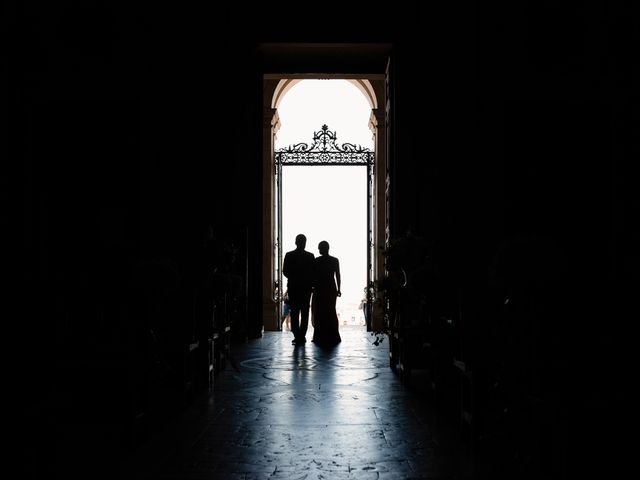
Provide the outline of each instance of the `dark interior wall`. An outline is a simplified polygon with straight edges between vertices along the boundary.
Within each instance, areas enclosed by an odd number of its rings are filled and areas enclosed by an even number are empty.
[[[537,391],[543,398],[556,398],[555,412],[545,412],[557,423],[546,432],[563,446],[552,454],[554,475],[566,467],[576,472],[603,472],[621,460],[624,448],[617,440],[623,420],[619,413],[625,401],[624,385],[631,346],[627,330],[614,319],[621,314],[625,319],[637,310],[628,289],[637,284],[637,276],[631,272],[637,258],[628,240],[637,236],[637,200],[631,200],[630,165],[638,148],[637,88],[632,84],[639,67],[631,47],[638,30],[632,13],[618,7],[577,3],[561,6],[553,2],[529,2],[524,4],[493,6],[422,7],[416,12],[422,33],[399,38],[395,45],[395,88],[396,138],[395,152],[396,236],[409,229],[428,239],[434,246],[433,253],[443,280],[460,304],[470,348],[477,358],[488,359],[490,349],[498,346],[486,335],[499,324],[501,329],[513,328],[500,323],[495,295],[510,299],[513,310],[504,317],[510,322],[534,320],[524,337],[506,336],[515,349],[535,351],[535,361],[509,357],[523,372],[532,365],[544,373]],[[532,310],[517,312],[518,294],[524,292]],[[593,437],[613,439],[605,445],[588,441]],[[585,455],[599,459],[589,463],[579,460]]]
[[[609,61],[609,49],[603,50],[596,12],[570,8],[531,6],[525,7],[446,11],[420,11],[421,24],[435,27],[422,38],[412,36],[398,40],[396,47],[396,111],[397,115],[396,228],[398,235],[408,228],[430,237],[454,253],[450,259],[468,269],[485,268],[504,240],[517,235],[548,237],[574,261],[571,267],[599,280],[589,286],[600,292],[611,262],[609,245],[613,169],[616,161],[612,156],[612,96],[616,90],[614,77],[622,72],[608,71],[603,74],[601,64]],[[434,23],[432,17],[453,16],[457,22]],[[583,260],[595,249],[603,253],[588,263]],[[427,216],[415,216],[415,206]]]
[[[164,351],[190,338],[194,330],[192,293],[202,276],[203,245],[210,225],[222,244],[233,243],[238,249],[237,269],[243,272],[249,255],[254,265],[261,225],[260,210],[260,76],[255,67],[253,44],[211,27],[206,19],[184,9],[110,2],[66,2],[50,4],[16,6],[11,13],[16,36],[10,62],[14,135],[11,144],[12,163],[18,164],[16,198],[22,199],[15,231],[21,236],[19,275],[22,289],[11,337],[26,339],[28,353],[17,345],[14,354],[23,359],[15,372],[24,424],[20,426],[21,441],[36,444],[25,449],[20,466],[37,479],[72,466],[80,471],[97,462],[107,465],[103,475],[112,476],[115,456],[128,451],[145,438],[134,430],[133,419],[145,404],[155,409],[156,425],[183,406],[179,391],[156,391],[146,386],[157,349],[148,336],[152,329]],[[260,334],[258,307],[252,310],[253,326],[243,317],[239,337]],[[161,296],[149,297],[150,288],[164,289]]]
[[[12,104],[17,108],[10,122],[12,163],[18,165],[16,198],[24,199],[18,210],[17,230],[22,239],[19,276],[21,286],[15,338],[28,338],[29,355],[22,353],[17,382],[28,428],[44,431],[43,444],[26,452],[24,463],[35,477],[65,460],[66,448],[82,449],[83,439],[102,439],[105,455],[135,446],[130,417],[139,394],[140,293],[135,283],[141,264],[160,263],[164,273],[186,285],[196,280],[201,241],[208,226],[248,246],[250,310],[246,322],[246,336],[259,336],[261,213],[261,75],[265,65],[258,44],[266,42],[387,42],[393,45],[394,173],[394,233],[399,236],[408,228],[434,242],[446,281],[479,329],[492,319],[486,300],[490,267],[505,246],[525,244],[524,253],[546,246],[558,257],[541,274],[554,279],[554,293],[545,330],[564,360],[555,373],[576,403],[567,403],[572,439],[587,438],[585,416],[603,423],[621,398],[619,386],[625,384],[623,362],[631,344],[625,312],[632,310],[637,275],[638,201],[630,163],[637,155],[637,59],[631,47],[639,42],[633,15],[617,8],[533,2],[518,6],[388,6],[381,26],[375,9],[359,10],[328,25],[305,12],[257,7],[266,25],[250,32],[242,6],[217,7],[214,12],[173,5],[70,1],[13,7],[10,17],[17,27],[10,62]],[[169,308],[183,314],[187,304],[178,292]],[[182,323],[167,326],[167,337],[184,335]],[[89,463],[102,453],[85,451]],[[472,336],[471,342],[480,350],[483,342]],[[546,360],[558,360],[554,349]],[[601,434],[613,432],[599,424]]]

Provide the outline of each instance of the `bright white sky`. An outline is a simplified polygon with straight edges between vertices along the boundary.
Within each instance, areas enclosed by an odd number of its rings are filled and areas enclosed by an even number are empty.
[[[352,311],[363,296],[366,283],[367,232],[366,201],[366,166],[289,166],[283,168],[283,252],[295,249],[295,235],[303,232],[307,237],[307,250],[318,256],[317,244],[324,239],[330,243],[330,255],[337,257],[340,262],[342,278],[342,298],[338,299],[337,310],[342,313],[341,318],[355,316],[359,319],[359,311]],[[303,80],[292,87],[283,98],[278,108],[281,124],[276,140],[276,149],[299,143],[311,144],[314,131],[319,131],[324,123],[337,134],[339,144],[350,143],[373,149],[372,134],[368,127],[371,108],[363,93],[347,80]]]

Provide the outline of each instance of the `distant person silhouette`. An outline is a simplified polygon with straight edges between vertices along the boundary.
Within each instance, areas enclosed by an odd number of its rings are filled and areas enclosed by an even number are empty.
[[[358,308],[362,311],[362,319],[365,324],[366,324],[367,320],[367,314],[368,304],[366,295],[367,291],[367,289],[365,286],[365,296],[362,298]]]
[[[335,257],[329,255],[329,242],[323,241],[318,244],[320,256],[315,259],[313,302],[314,331],[313,342],[321,346],[333,346],[341,341],[338,317],[336,311],[336,303],[337,297],[341,296],[341,280],[339,260]]]
[[[282,327],[289,331],[291,330],[290,317],[290,304],[288,292],[287,290],[284,295],[282,313]]]
[[[291,330],[294,336],[292,343],[298,345],[305,344],[309,320],[309,312],[312,289],[314,262],[314,255],[305,250],[306,242],[306,236],[302,234],[298,234],[295,239],[296,249],[286,253],[283,263],[283,275],[288,278],[287,287],[289,298]]]

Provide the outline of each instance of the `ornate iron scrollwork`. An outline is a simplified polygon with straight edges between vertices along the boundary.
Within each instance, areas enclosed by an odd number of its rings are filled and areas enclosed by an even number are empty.
[[[337,132],[330,132],[326,124],[322,126],[320,131],[314,132],[312,144],[300,143],[284,148],[280,149],[275,152],[275,160],[277,165],[357,165],[372,166],[374,159],[374,152],[369,149],[350,143],[337,144]]]

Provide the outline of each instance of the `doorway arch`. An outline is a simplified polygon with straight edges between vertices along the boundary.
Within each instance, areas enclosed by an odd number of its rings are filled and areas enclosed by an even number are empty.
[[[279,272],[279,254],[280,246],[277,232],[278,210],[278,187],[276,179],[275,137],[280,127],[280,122],[277,107],[288,91],[298,82],[304,79],[341,79],[350,81],[365,96],[371,108],[369,127],[373,136],[373,154],[369,198],[371,218],[369,224],[370,232],[368,250],[372,252],[369,260],[371,273],[369,279],[367,295],[370,299],[369,318],[367,324],[368,330],[379,330],[382,325],[383,317],[382,301],[373,287],[376,281],[384,277],[384,264],[381,253],[387,237],[388,225],[388,174],[385,121],[385,74],[361,75],[347,75],[333,74],[329,75],[307,74],[288,75],[266,74],[263,78],[263,197],[262,211],[263,215],[262,246],[262,316],[264,329],[274,331],[281,330],[279,310],[280,306],[281,283]]]
[[[358,88],[367,100],[372,110],[378,109],[378,100],[371,81],[365,78],[366,79],[344,79]],[[271,108],[277,109],[283,99],[291,88],[304,79],[302,78],[289,78],[285,79],[281,79],[276,86],[272,97]]]

